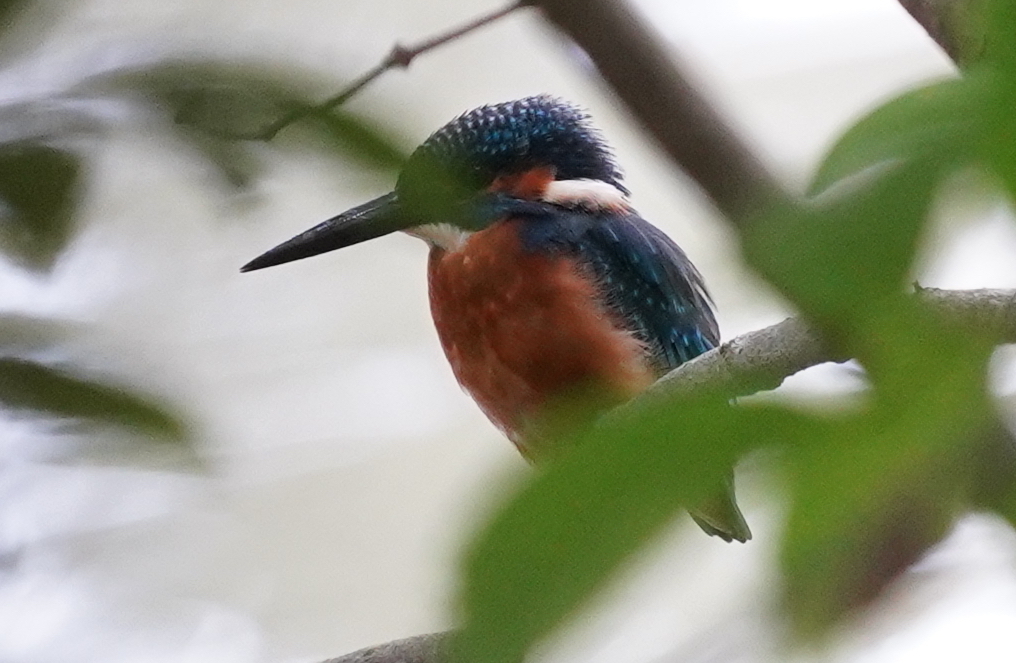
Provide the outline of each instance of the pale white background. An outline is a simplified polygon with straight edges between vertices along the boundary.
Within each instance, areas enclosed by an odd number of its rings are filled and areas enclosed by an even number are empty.
[[[207,474],[182,474],[155,457],[144,470],[65,460],[69,441],[23,421],[3,424],[0,450],[0,661],[177,661],[219,663],[317,660],[383,641],[451,626],[458,548],[524,465],[453,382],[426,313],[423,244],[401,235],[281,268],[240,276],[237,267],[263,250],[328,216],[391,188],[392,176],[326,161],[274,159],[254,192],[233,198],[214,186],[214,174],[148,126],[124,123],[98,155],[84,207],[85,229],[50,279],[31,279],[0,263],[0,308],[69,320],[84,329],[58,351],[169,401],[192,418]],[[828,655],[780,652],[772,586],[781,509],[779,481],[760,457],[747,459],[740,475],[742,499],[757,538],[744,547],[706,538],[683,518],[569,633],[546,648],[553,660],[604,663],[809,660],[853,662],[1011,661],[1016,657],[1016,578],[1013,567],[1016,536],[986,516],[966,518],[952,537],[900,583],[892,603],[841,635]],[[789,186],[800,187],[838,133],[871,106],[921,82],[954,75],[953,67],[893,0],[642,0],[638,5],[735,124]],[[547,91],[587,106],[616,149],[639,209],[685,247],[713,289],[725,338],[775,322],[790,312],[742,269],[723,223],[634,127],[579,54],[531,14],[519,14],[383,78],[349,106],[389,124],[411,145],[466,108]],[[336,88],[380,59],[396,40],[413,41],[493,7],[491,2],[396,0],[163,2],[98,0],[60,5],[51,40],[1,79],[4,99],[43,95],[117,63],[176,53],[201,53],[295,64],[317,72]],[[1016,234],[1006,209],[985,194],[946,198],[918,276],[927,284],[951,287],[1016,287]],[[789,395],[804,399],[860,388],[847,370],[823,368],[790,380]],[[1013,382],[1001,361],[997,389],[1007,393]]]

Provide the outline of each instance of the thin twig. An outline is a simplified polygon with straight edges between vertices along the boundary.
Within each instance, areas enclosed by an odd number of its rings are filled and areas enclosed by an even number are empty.
[[[251,137],[256,140],[270,141],[284,128],[304,118],[328,112],[344,103],[368,85],[388,71],[397,68],[406,69],[416,57],[460,38],[476,30],[496,21],[529,4],[528,0],[515,0],[502,8],[479,17],[463,25],[446,32],[424,40],[413,46],[403,46],[397,43],[383,60],[336,94],[315,106],[297,108],[284,115]]]

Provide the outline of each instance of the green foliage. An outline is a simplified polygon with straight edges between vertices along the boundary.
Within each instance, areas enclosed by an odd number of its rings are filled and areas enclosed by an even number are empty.
[[[848,129],[822,161],[810,187],[811,194],[818,194],[833,184],[860,173],[865,169],[896,161],[916,160],[948,169],[975,159],[978,118],[984,114],[985,100],[990,95],[990,86],[983,85],[978,81],[949,79],[910,91],[876,109]]]
[[[0,4],[0,29],[10,27],[14,22],[15,17],[29,2],[29,0],[3,0]]]
[[[823,191],[832,184],[867,169],[899,161],[918,161],[944,171],[971,164],[983,165],[1000,178],[1011,194],[1016,192],[1016,117],[1012,110],[1016,105],[1016,43],[1016,8],[1001,1],[957,3],[957,30],[973,34],[981,45],[976,49],[977,59],[968,63],[964,78],[936,83],[907,93],[874,110],[846,132],[831,150],[819,168],[811,186],[812,193]]]
[[[789,616],[801,636],[819,636],[846,613],[876,598],[886,586],[944,535],[977,480],[972,476],[971,451],[979,435],[992,422],[984,381],[990,344],[931,319],[911,301],[900,301],[891,313],[882,316],[850,343],[859,355],[866,351],[873,384],[870,404],[861,412],[834,422],[819,436],[797,439],[787,458],[791,471],[792,508],[783,543],[784,595]]]
[[[465,564],[468,583],[462,598],[465,627],[454,644],[460,660],[507,663],[521,659],[533,642],[545,635],[582,603],[638,548],[671,523],[680,510],[714,496],[736,458],[755,446],[776,444],[802,434],[816,424],[798,414],[772,408],[731,408],[723,397],[701,393],[692,398],[649,400],[625,408],[584,437],[576,449],[538,475],[500,512],[471,547]]]
[[[0,405],[8,409],[53,415],[90,422],[123,426],[166,441],[179,441],[185,438],[185,428],[177,418],[167,413],[164,407],[129,391],[74,374],[68,369],[60,369],[21,359],[8,357],[0,359]]]
[[[938,183],[958,167],[979,166],[994,174],[1012,196],[1016,188],[1016,7],[999,0],[953,18],[965,24],[963,51],[973,60],[965,77],[911,91],[877,109],[846,132],[819,167],[811,190],[820,196],[779,209],[761,210],[741,234],[746,261],[814,323],[837,352],[860,359],[872,380],[865,406],[822,419],[771,403],[732,407],[724,394],[648,398],[609,417],[575,442],[575,449],[538,473],[502,509],[468,549],[461,603],[462,630],[454,643],[459,660],[475,663],[515,663],[599,591],[625,563],[684,510],[712,496],[738,458],[757,448],[778,448],[784,465],[791,510],[781,545],[783,604],[797,635],[818,639],[842,618],[873,600],[947,531],[955,515],[975,503],[1016,522],[1015,467],[1004,429],[994,418],[984,383],[991,339],[933,318],[903,294]],[[301,73],[205,60],[178,60],[120,69],[79,86],[74,94],[122,102],[163,119],[164,128],[215,165],[227,183],[245,188],[258,174],[266,140],[286,148],[317,149],[374,168],[392,170],[403,163],[405,151],[370,121],[315,104],[327,95]],[[58,368],[26,359],[23,346],[51,347],[60,335],[46,322],[0,316],[0,404],[6,412],[124,427],[143,433],[144,439],[187,440],[185,426],[166,406],[68,366]],[[72,239],[88,151],[61,147],[72,130],[25,132],[20,126],[16,138],[0,145],[0,251],[19,266],[40,272],[50,268]],[[0,1],[0,30],[27,3]],[[13,116],[10,107],[0,109],[0,124]]]
[[[7,255],[26,267],[42,271],[49,269],[70,238],[74,229],[73,216],[81,169],[80,158],[73,153],[35,142],[0,144],[0,199],[6,211],[0,225],[0,246]]]
[[[913,160],[886,167],[859,186],[848,187],[821,200],[794,208],[771,210],[748,226],[742,238],[746,258],[806,314],[828,328],[861,325],[861,319],[878,310],[886,299],[898,295],[910,268],[910,259],[916,246],[935,185],[937,168],[923,160]]]
[[[127,102],[126,108],[162,119],[165,130],[197,151],[234,188],[248,187],[260,172],[265,142],[272,140],[296,153],[313,149],[372,168],[394,170],[404,161],[404,151],[370,122],[340,110],[318,108],[315,100],[327,96],[299,72],[211,60],[174,60],[120,68],[77,85],[66,98],[49,99],[45,105],[28,102],[0,106],[0,122],[14,138],[0,145],[0,252],[17,266],[41,273],[49,271],[73,238],[77,225],[75,218],[89,153],[82,136],[95,141],[115,118],[84,114],[74,105],[82,99]],[[94,377],[87,377],[72,365],[57,368],[25,359],[25,352],[44,353],[62,340],[53,323],[0,315],[0,407],[7,413],[126,428],[139,433],[138,440],[188,442],[186,425],[164,404]],[[10,18],[31,2],[0,3],[0,43]],[[76,150],[56,147],[75,139]]]
[[[280,134],[301,149],[322,149],[343,159],[354,159],[363,166],[386,170],[396,169],[404,160],[404,151],[381,130],[362,119],[341,110],[324,110],[317,107],[315,85],[291,71],[274,71],[262,66],[203,60],[175,60],[119,70],[91,80],[80,87],[80,92],[105,96],[119,96],[156,111],[167,120],[174,136],[185,141],[219,170],[226,182],[238,188],[248,187],[260,170],[261,143],[273,139]]]
[[[1007,518],[1016,513],[1015,458],[1003,452],[1012,442],[995,419],[986,387],[986,369],[993,342],[978,329],[962,329],[928,314],[905,290],[930,208],[941,180],[959,167],[980,166],[997,175],[1012,195],[1016,188],[1016,11],[1010,3],[994,2],[982,61],[962,79],[938,83],[907,93],[871,113],[846,132],[818,169],[812,190],[823,195],[779,209],[765,210],[745,226],[741,238],[745,259],[818,327],[837,352],[860,359],[872,383],[865,405],[819,420],[772,404],[726,408],[721,399],[657,399],[597,428],[563,459],[531,480],[502,508],[468,551],[461,605],[464,624],[456,643],[458,660],[474,663],[515,663],[609,581],[620,566],[672,520],[684,505],[694,504],[737,456],[758,447],[778,447],[787,470],[790,515],[782,541],[783,604],[795,634],[804,639],[819,639],[842,618],[867,605],[948,531],[956,515],[973,506],[994,508]]]
[[[338,109],[325,112],[308,113],[311,123],[319,125],[318,131],[312,135],[313,140],[329,146],[339,154],[356,159],[364,165],[384,170],[395,170],[402,166],[406,159],[405,151],[376,127],[370,125],[364,120]]]

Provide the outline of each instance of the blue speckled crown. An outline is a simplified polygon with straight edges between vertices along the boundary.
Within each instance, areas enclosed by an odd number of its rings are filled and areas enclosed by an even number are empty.
[[[621,182],[622,176],[605,141],[591,125],[587,114],[579,108],[551,96],[541,95],[470,110],[433,133],[411,156],[395,186],[400,198],[415,197],[415,192],[432,190],[436,182],[452,182],[464,192],[477,191],[489,185],[497,176],[522,172],[535,167],[550,165],[556,167],[556,179],[593,179],[606,182],[627,193]]]

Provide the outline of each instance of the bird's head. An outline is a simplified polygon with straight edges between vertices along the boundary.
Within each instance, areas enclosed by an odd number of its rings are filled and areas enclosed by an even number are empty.
[[[490,206],[480,209],[473,204],[493,194],[519,200],[538,201],[547,184],[556,181],[587,181],[622,196],[627,193],[609,148],[581,109],[555,98],[543,95],[478,108],[464,113],[438,130],[413,152],[401,172],[394,191],[349,210],[314,227],[259,256],[241,269],[251,271],[327,252],[401,230],[428,239],[427,227],[445,224],[466,231],[478,230],[498,218]]]

